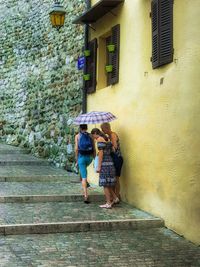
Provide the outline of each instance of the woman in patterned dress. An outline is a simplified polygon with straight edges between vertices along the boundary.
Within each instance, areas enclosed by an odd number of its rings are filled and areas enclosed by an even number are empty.
[[[105,208],[108,209],[112,208],[113,200],[117,198],[114,192],[114,188],[116,183],[115,170],[114,164],[111,155],[110,156],[112,149],[112,144],[111,142],[107,140],[107,138],[98,128],[94,128],[91,132],[92,136],[96,140],[97,144],[98,151],[98,157],[99,157],[97,170],[96,170],[99,174],[99,186],[103,186],[106,199],[106,204],[100,205],[101,208]]]
[[[113,149],[112,158],[113,158],[116,174],[116,183],[114,191],[117,197],[118,198],[114,200],[115,204],[119,203],[120,197],[120,184],[119,180],[120,180],[121,171],[123,163],[123,159],[120,148],[120,143],[119,138],[117,134],[111,130],[111,127],[109,123],[102,123],[101,126],[103,133],[108,135],[112,143]]]

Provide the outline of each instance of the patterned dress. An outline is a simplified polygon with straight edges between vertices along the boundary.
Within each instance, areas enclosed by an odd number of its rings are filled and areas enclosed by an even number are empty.
[[[116,147],[115,152],[112,152],[112,156],[111,154],[114,163],[116,176],[119,177],[121,176],[121,171],[123,163],[123,159],[120,148],[120,143],[118,135],[117,138],[117,149]]]
[[[116,147],[115,152],[119,158],[120,157],[122,156],[121,152],[120,145],[119,137],[117,135],[117,149]]]
[[[114,187],[116,183],[115,170],[114,164],[111,155],[112,147],[112,143],[110,142],[98,142],[97,144],[98,150],[103,150],[103,157],[102,161],[101,170],[99,176],[99,186],[110,187]]]

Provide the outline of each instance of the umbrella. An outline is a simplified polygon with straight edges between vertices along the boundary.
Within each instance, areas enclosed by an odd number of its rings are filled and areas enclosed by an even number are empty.
[[[113,114],[109,112],[99,111],[93,111],[88,113],[82,114],[75,118],[74,123],[74,124],[78,125],[83,124],[96,124],[100,123],[109,122],[116,119],[116,118]]]

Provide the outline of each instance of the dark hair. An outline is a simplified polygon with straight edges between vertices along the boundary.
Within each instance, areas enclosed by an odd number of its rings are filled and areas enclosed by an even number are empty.
[[[87,130],[88,129],[87,124],[82,124],[79,126],[80,130]]]
[[[97,128],[93,128],[91,131],[91,134],[96,134],[104,138],[106,142],[107,140],[108,142],[108,137],[101,131]]]

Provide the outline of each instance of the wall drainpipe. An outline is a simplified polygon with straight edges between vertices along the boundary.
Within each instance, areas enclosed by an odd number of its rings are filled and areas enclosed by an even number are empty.
[[[82,104],[82,109],[83,113],[86,113],[87,111],[87,93],[83,85],[82,93],[83,91],[82,95],[83,99]],[[84,50],[87,50],[88,41],[89,37],[89,27],[86,23],[85,27],[84,38]],[[91,0],[86,0],[87,10],[91,8]],[[85,73],[85,69],[84,67],[84,71]]]

